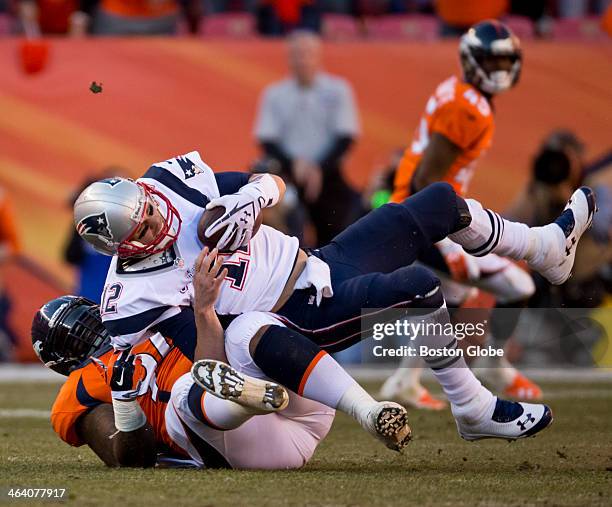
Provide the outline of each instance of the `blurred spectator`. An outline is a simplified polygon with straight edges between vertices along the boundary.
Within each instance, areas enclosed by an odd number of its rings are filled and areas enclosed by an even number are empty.
[[[92,34],[111,36],[117,35],[128,36],[153,35],[173,35],[177,33],[179,16],[182,11],[187,22],[190,33],[197,33],[202,12],[202,2],[198,0],[100,0],[98,4],[96,0],[89,0],[81,7],[91,18],[91,25],[90,30]]]
[[[533,23],[534,31],[535,35],[542,37],[551,36],[553,23],[550,14],[550,2],[547,0],[511,0],[510,7],[510,13],[517,16],[523,16],[529,18]]]
[[[4,189],[0,189],[0,361],[10,359],[10,350],[16,342],[16,338],[8,322],[11,306],[11,301],[9,295],[5,290],[3,269],[10,259],[20,253],[20,244],[13,212],[12,204]]]
[[[73,224],[71,223],[67,241],[64,251],[64,260],[76,268],[77,272],[77,279],[74,291],[76,295],[84,296],[99,304],[110,263],[112,258],[98,252],[79,236]],[[95,181],[106,178],[126,174],[125,170],[118,168],[109,168],[92,178],[88,178],[70,198],[68,203],[71,211],[77,196],[89,185]]]
[[[262,35],[271,36],[280,36],[288,33],[296,29],[303,29],[319,33],[321,30],[321,12],[318,4],[318,0],[260,0],[256,8],[257,28],[258,32]]]
[[[513,219],[524,222],[530,225],[539,225],[553,221],[563,208],[567,200],[579,185],[583,177],[585,162],[584,158],[585,150],[584,143],[571,132],[566,130],[557,130],[547,136],[533,160],[531,178],[526,190],[518,199],[508,212]]]
[[[321,40],[314,34],[302,31],[293,33],[288,42],[288,53],[291,76],[279,82],[269,85],[263,92],[254,130],[255,135],[267,157],[278,161],[281,174],[298,188],[316,230],[318,245],[328,242],[357,218],[360,212],[360,196],[346,183],[341,170],[342,160],[353,143],[359,131],[358,119],[351,87],[346,81],[321,71]]]
[[[435,0],[435,4],[436,12],[441,21],[441,36],[460,36],[471,26],[486,19],[495,19],[504,15],[508,9],[508,0]]]
[[[68,34],[74,36],[84,35],[87,30],[87,25],[88,19],[87,15],[79,10],[79,0],[18,0],[16,5],[17,15],[21,26],[21,30],[29,36],[35,37],[41,34]]]
[[[594,190],[597,198],[598,206],[598,212],[594,217],[591,233],[595,241],[601,245],[610,245],[612,242],[612,150],[609,150],[606,154],[586,166],[583,172],[583,183],[591,186]],[[608,261],[612,260],[608,256]]]
[[[357,17],[379,16],[388,13],[391,9],[391,0],[353,0],[352,5],[353,14]]]
[[[593,228],[584,236],[577,252],[572,278],[562,286],[552,288],[539,277],[535,276],[537,289],[536,293],[530,302],[530,306],[563,306],[587,308],[597,306],[601,303],[607,291],[604,277],[612,260],[612,243],[610,237],[612,226],[612,194],[610,190],[610,180],[612,180],[612,152],[595,164],[587,165],[585,161],[585,151],[583,142],[570,131],[560,130],[552,133],[545,139],[533,162],[531,179],[526,189],[515,202],[506,214],[510,218],[535,226],[543,225],[553,220],[561,211],[574,189],[584,183],[592,186],[596,195],[600,212],[595,215]]]
[[[226,12],[247,12],[254,13],[256,5],[259,3],[259,0],[203,0],[203,8],[205,15],[216,14]]]
[[[582,18],[588,16],[589,14],[600,15],[605,11],[611,0],[557,0],[557,10],[559,18]]]

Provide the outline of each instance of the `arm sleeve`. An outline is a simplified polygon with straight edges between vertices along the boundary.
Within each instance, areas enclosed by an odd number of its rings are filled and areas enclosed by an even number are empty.
[[[491,125],[491,116],[484,116],[471,106],[455,99],[439,107],[432,119],[431,126],[431,133],[436,132],[442,135],[463,150],[467,150],[477,143],[486,131]]]
[[[359,134],[360,130],[357,110],[352,89],[348,83],[342,81],[339,90],[339,102],[335,120],[335,130],[337,135],[343,137],[355,137]]]
[[[238,190],[249,182],[250,174],[243,172],[223,172],[219,173],[215,173],[215,177],[219,191],[220,196],[237,193]]]
[[[281,136],[281,124],[279,112],[276,107],[276,101],[274,95],[274,88],[269,87],[263,92],[256,119],[254,131],[255,137],[262,142],[272,140],[278,140]]]

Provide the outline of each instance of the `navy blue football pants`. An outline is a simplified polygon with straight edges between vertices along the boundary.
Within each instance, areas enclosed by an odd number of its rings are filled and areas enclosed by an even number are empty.
[[[329,351],[343,350],[362,339],[362,314],[392,308],[436,309],[444,303],[439,279],[429,270],[421,266],[410,266],[420,254],[451,233],[461,228],[458,205],[462,200],[447,183],[436,183],[409,197],[401,203],[391,203],[374,210],[350,226],[327,245],[311,252],[329,264],[334,295],[330,298],[323,298],[320,307],[316,305],[314,288],[296,290],[284,306],[277,312],[287,325],[312,340],[323,349]]]

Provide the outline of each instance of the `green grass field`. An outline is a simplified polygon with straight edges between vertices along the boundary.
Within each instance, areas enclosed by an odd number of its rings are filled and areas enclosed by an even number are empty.
[[[428,505],[610,505],[612,501],[612,384],[581,384],[543,384],[555,415],[555,423],[538,437],[512,443],[502,441],[464,442],[458,437],[450,412],[438,413],[411,412],[414,440],[401,455],[388,451],[345,416],[339,415],[330,434],[307,466],[299,471],[265,472],[171,470],[130,470],[108,469],[86,448],[72,448],[57,439],[46,419],[27,417],[6,417],[10,409],[29,409],[48,410],[59,386],[46,384],[0,384],[0,478],[1,504],[32,505],[32,501],[6,498],[7,487],[59,487],[68,489],[67,504],[128,506],[133,505],[162,506],[323,505],[329,506]]]

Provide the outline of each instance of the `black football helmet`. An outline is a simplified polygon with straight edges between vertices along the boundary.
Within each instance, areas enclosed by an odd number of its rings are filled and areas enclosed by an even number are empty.
[[[103,324],[99,312],[99,306],[87,298],[67,295],[52,300],[41,307],[34,316],[31,331],[33,347],[37,355],[46,366],[63,375],[68,375],[75,367],[110,341],[110,337]]]
[[[493,95],[503,92],[513,87],[519,81],[522,63],[522,53],[519,40],[508,26],[496,20],[485,20],[471,27],[460,39],[459,51],[461,64],[465,81],[471,84],[486,94]],[[511,65],[509,69],[496,68],[495,59],[509,59]]]

